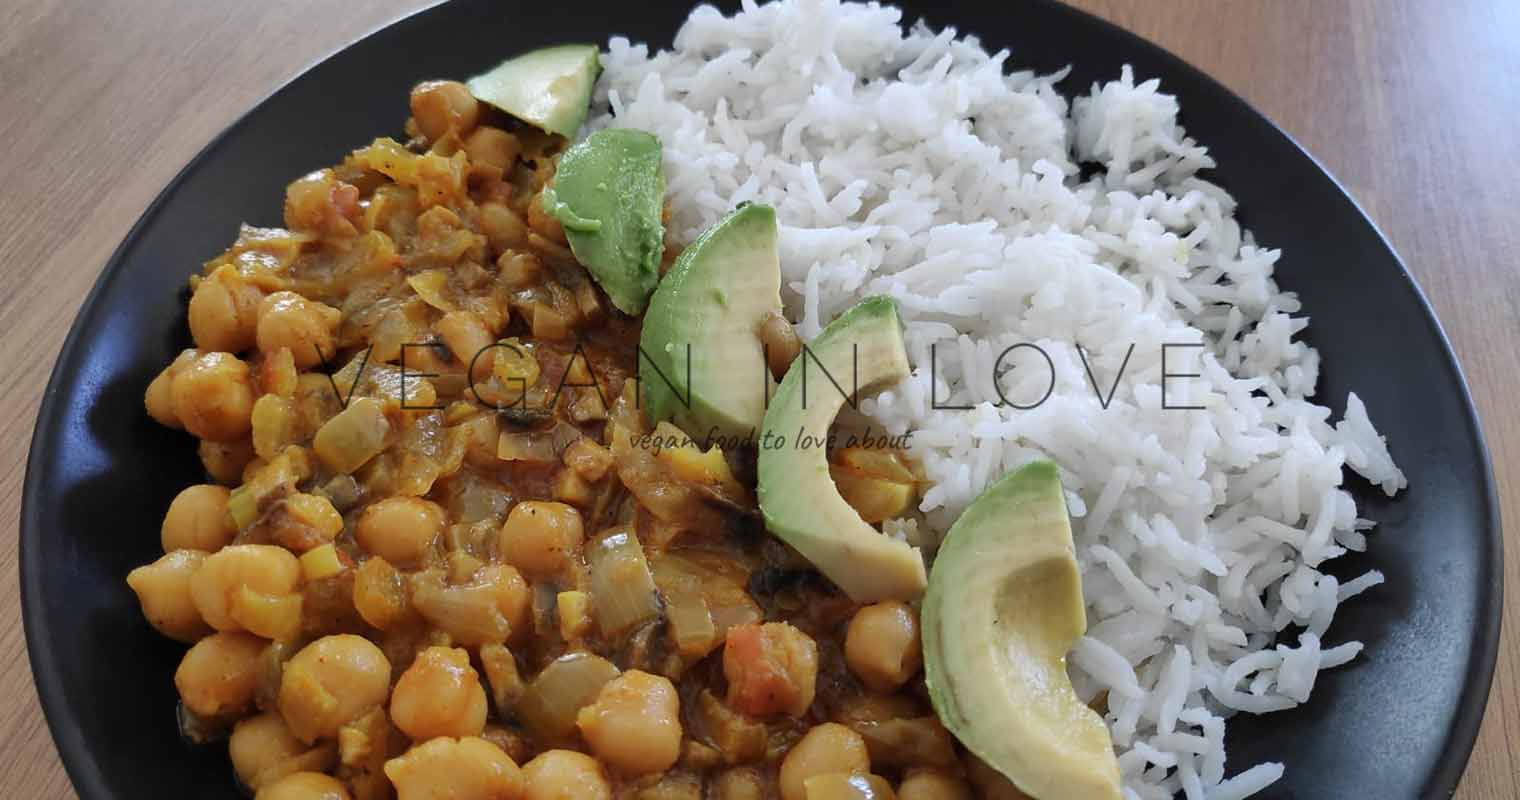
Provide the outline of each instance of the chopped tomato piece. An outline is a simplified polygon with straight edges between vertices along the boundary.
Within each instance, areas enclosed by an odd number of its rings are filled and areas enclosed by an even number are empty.
[[[762,716],[784,713],[797,718],[807,711],[814,697],[818,664],[818,647],[811,638],[790,624],[774,623],[739,625],[728,630],[723,658],[724,672],[729,684],[727,699],[730,705],[748,714]]]

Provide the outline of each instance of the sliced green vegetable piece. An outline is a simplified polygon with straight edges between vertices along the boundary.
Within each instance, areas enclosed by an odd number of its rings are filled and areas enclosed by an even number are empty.
[[[659,280],[659,267],[663,254],[664,229],[662,219],[665,184],[660,141],[650,133],[631,129],[604,129],[573,146],[561,156],[553,185],[543,192],[543,209],[560,221],[576,259],[586,267],[619,309],[634,316],[643,312]]]
[[[920,551],[873,528],[844,500],[829,474],[825,444],[829,428],[848,395],[859,397],[908,376],[909,367],[895,302],[885,297],[870,297],[838,316],[791,364],[765,414],[758,463],[759,502],[769,531],[789,543],[858,603],[890,599],[910,601],[922,595],[927,580]]]
[[[728,438],[752,438],[764,419],[766,400],[773,386],[758,331],[769,315],[780,315],[780,274],[775,210],[765,205],[746,204],[735,210],[704,233],[681,253],[654,293],[641,330],[640,347],[652,370],[642,370],[640,384],[646,411],[652,423],[670,419],[700,443],[714,432]]]
[[[1065,655],[1087,629],[1081,581],[1058,470],[1053,462],[1039,460],[996,481],[970,505],[948,532],[937,554],[922,610],[924,662],[931,701],[942,722],[969,750],[1036,800],[1073,797],[1114,800],[1121,797],[1119,771],[1109,733],[1100,716],[1076,697],[1066,672]]]
[[[538,49],[503,62],[491,70],[470,79],[466,85],[475,97],[547,132],[573,139],[585,118],[595,83],[601,71],[598,46],[589,44],[571,44]]]

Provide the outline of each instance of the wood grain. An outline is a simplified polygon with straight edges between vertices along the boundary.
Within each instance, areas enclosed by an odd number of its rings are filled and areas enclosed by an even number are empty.
[[[8,185],[0,202],[0,408],[0,598],[0,797],[34,799],[73,797],[40,713],[29,673],[19,615],[16,527],[25,458],[39,397],[69,322],[111,251],[158,191],[213,135],[262,97],[323,55],[426,3],[410,0],[315,4],[300,0],[99,3],[86,0],[2,0],[0,15],[0,165]],[[1520,3],[1503,0],[1434,3],[1411,0],[1077,0],[1077,4],[1140,33],[1205,70],[1249,100],[1299,140],[1344,182],[1394,242],[1435,305],[1464,366],[1484,420],[1507,518],[1520,521],[1520,419],[1510,412],[1520,391],[1520,349],[1513,344],[1520,315],[1520,226],[1513,207],[1513,176],[1520,173]],[[1508,800],[1520,796],[1520,638],[1507,634],[1481,737],[1457,797],[1467,800]],[[1520,533],[1508,539],[1509,611],[1520,610]]]

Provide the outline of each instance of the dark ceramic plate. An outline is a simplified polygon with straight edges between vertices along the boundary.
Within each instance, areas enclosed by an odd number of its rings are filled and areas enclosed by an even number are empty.
[[[238,798],[224,747],[189,748],[177,738],[171,676],[183,649],[150,630],[122,578],[158,555],[158,524],[171,497],[202,474],[189,438],[153,424],[141,409],[146,383],[188,342],[181,291],[186,276],[231,241],[239,223],[278,224],[285,182],[401,125],[407,89],[421,78],[468,76],[517,51],[565,41],[604,41],[613,33],[664,46],[690,8],[689,1],[506,4],[493,0],[461,0],[407,18],[343,50],[268,98],[208,146],[155,201],[111,259],[73,326],[44,397],[28,464],[21,535],[22,592],[29,651],[42,703],[68,772],[85,799]],[[1219,164],[1212,176],[1239,198],[1242,222],[1287,254],[1278,272],[1282,285],[1299,293],[1313,321],[1307,338],[1324,355],[1320,394],[1338,407],[1352,388],[1363,398],[1409,477],[1409,490],[1394,502],[1359,484],[1361,513],[1380,522],[1369,553],[1335,562],[1345,577],[1377,567],[1389,581],[1338,613],[1333,638],[1365,641],[1363,658],[1321,677],[1311,707],[1232,723],[1227,744],[1232,772],[1267,759],[1287,762],[1287,777],[1265,795],[1278,798],[1445,797],[1458,782],[1478,729],[1496,657],[1501,603],[1501,537],[1486,448],[1459,367],[1426,301],[1386,241],[1331,177],[1277,128],[1223,87],[1171,55],[1129,33],[1052,2],[995,3],[961,0],[919,4],[931,22],[978,34],[990,48],[1011,48],[1015,65],[1049,71],[1072,63],[1069,93],[1115,76],[1126,62],[1179,97],[1189,132],[1210,147]]]

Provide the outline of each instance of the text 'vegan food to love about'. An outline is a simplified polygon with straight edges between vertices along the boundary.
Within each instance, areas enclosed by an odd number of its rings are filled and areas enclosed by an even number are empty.
[[[1382,580],[1374,574],[1341,586],[1318,569],[1326,559],[1366,546],[1365,525],[1339,486],[1342,462],[1395,493],[1404,480],[1354,397],[1342,424],[1284,417],[1280,405],[1306,409],[1314,378],[1270,273],[1239,266],[1258,255],[1222,191],[1195,177],[1208,155],[1175,125],[1176,102],[1126,75],[1067,106],[1050,77],[1007,73],[973,41],[898,27],[895,9],[822,3],[840,43],[822,47],[796,18],[807,5],[782,1],[724,17],[702,8],[666,55],[628,45],[561,45],[514,56],[469,81],[429,80],[413,88],[401,128],[288,185],[281,228],[242,227],[232,245],[191,278],[187,347],[144,390],[147,416],[196,438],[207,477],[172,500],[158,532],[164,555],[126,576],[149,626],[189,647],[173,676],[183,734],[199,745],[225,742],[238,783],[260,800],[549,800],[794,800],[1245,797],[1272,783],[1284,767],[1268,763],[1225,778],[1225,717],[1305,703],[1319,670],[1347,662],[1361,646],[1320,647],[1336,603]],[[1177,339],[1204,352],[1185,373],[1149,356],[1109,347],[1115,334]],[[1183,379],[1197,417],[1165,417],[1167,378]],[[1119,372],[1107,399],[1075,391],[1094,366]],[[1290,624],[1305,628],[1296,647],[1273,643]],[[1049,366],[1050,383],[1039,396],[1037,355]],[[1292,449],[1295,473],[1273,471]]]

